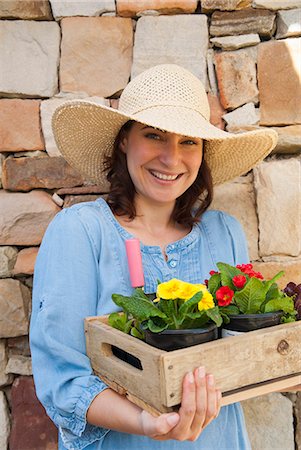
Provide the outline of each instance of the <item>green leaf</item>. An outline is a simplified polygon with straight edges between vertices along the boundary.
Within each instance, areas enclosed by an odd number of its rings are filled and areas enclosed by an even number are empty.
[[[179,311],[179,317],[181,318],[194,309],[194,308],[199,302],[202,298],[203,297],[203,293],[201,291],[199,292],[198,292],[191,298],[183,303],[180,307],[178,313]]]
[[[126,313],[122,313],[114,312],[109,315],[108,321],[109,325],[119,330],[128,334],[129,334],[133,321],[133,319],[128,320],[128,317]]]
[[[144,333],[143,333],[136,328],[137,327],[132,327],[130,333],[132,336],[142,340],[144,339]]]
[[[240,314],[239,308],[235,305],[234,304],[230,304],[230,305],[222,307],[219,307],[220,312],[221,314],[230,315],[235,315]]]
[[[221,326],[221,325],[223,321],[221,315],[219,311],[219,309],[216,305],[216,307],[206,310],[205,311],[206,314],[208,318],[209,318],[214,322],[215,322],[217,326]]]
[[[221,276],[221,283],[223,286],[227,286],[231,288],[233,290],[235,290],[235,286],[233,285],[232,278],[235,276],[240,275],[243,273],[238,269],[228,264],[219,262],[221,263],[217,263],[217,266],[220,272]]]
[[[265,306],[264,312],[271,312],[283,310],[286,313],[292,313],[295,311],[294,306],[294,302],[292,298],[287,296],[286,296],[282,298],[273,299],[267,302]]]
[[[155,318],[156,317],[149,319],[147,323],[148,327],[148,329],[152,332],[157,333],[163,331],[168,328],[168,324],[163,320],[157,317]]]
[[[161,299],[157,304],[156,302],[157,307],[168,317],[170,317],[174,316],[177,312],[177,300],[167,300]]]
[[[221,287],[221,274],[219,273],[212,275],[208,281],[208,289],[212,296],[215,296],[216,291]]]
[[[242,290],[235,293],[234,300],[236,304],[239,308],[241,312],[247,314],[258,313],[261,305],[265,299],[266,289],[262,282],[262,281],[254,277],[250,279]]]
[[[125,311],[130,314],[139,321],[147,320],[151,317],[160,317],[164,319],[167,319],[166,315],[155,306],[149,299],[144,296],[140,295],[129,297],[117,294],[113,294],[112,299],[115,303]]]

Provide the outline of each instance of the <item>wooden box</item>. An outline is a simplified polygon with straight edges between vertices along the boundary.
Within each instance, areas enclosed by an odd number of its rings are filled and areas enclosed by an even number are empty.
[[[86,318],[85,326],[87,350],[94,372],[116,391],[127,396],[130,400],[154,414],[169,412],[177,408],[181,400],[181,388],[184,375],[198,366],[205,366],[207,372],[214,375],[217,385],[222,391],[222,404],[225,405],[290,387],[301,383],[301,321],[258,330],[241,335],[218,340],[175,351],[167,352],[153,347],[108,325],[106,316]],[[132,355],[140,361],[142,368],[137,368],[114,355],[116,347]]]

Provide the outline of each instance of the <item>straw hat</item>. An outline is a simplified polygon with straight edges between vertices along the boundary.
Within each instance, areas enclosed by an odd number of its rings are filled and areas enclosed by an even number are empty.
[[[206,140],[205,158],[211,170],[214,184],[219,184],[232,179],[247,172],[267,156],[275,146],[277,141],[277,133],[269,129],[262,129],[239,134],[227,133],[209,123],[210,111],[206,93],[201,81],[184,68],[171,64],[165,64],[152,67],[134,78],[125,88],[120,98],[118,110],[95,103],[82,100],[69,101],[58,107],[53,115],[52,124],[54,134],[57,145],[64,158],[76,169],[96,183],[102,184],[107,181],[103,169],[104,156],[112,153],[114,141],[121,127],[130,119],[165,131],[187,136]]]

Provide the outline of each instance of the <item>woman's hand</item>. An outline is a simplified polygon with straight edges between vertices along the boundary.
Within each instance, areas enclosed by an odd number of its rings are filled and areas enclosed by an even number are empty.
[[[201,366],[192,373],[188,373],[184,378],[183,383],[183,390],[181,406],[178,413],[173,413],[163,414],[156,418],[145,411],[141,411],[141,421],[144,434],[156,440],[165,440],[172,439],[182,441],[184,440],[195,441],[199,436],[205,427],[219,414],[221,402],[221,394],[220,390],[216,388],[213,375],[205,373],[205,369]]]

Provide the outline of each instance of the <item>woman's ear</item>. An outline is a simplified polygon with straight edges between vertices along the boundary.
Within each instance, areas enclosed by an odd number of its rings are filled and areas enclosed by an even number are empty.
[[[119,146],[120,150],[124,153],[126,154],[127,152],[127,138],[125,135],[121,140]]]

